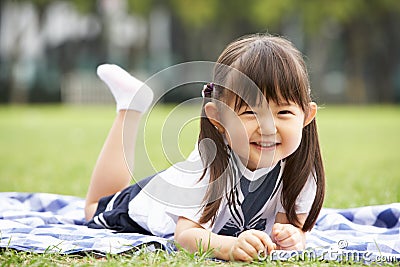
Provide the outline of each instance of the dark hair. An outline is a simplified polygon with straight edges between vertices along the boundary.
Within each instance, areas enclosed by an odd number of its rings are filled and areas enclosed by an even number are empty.
[[[235,97],[235,109],[239,110],[242,105],[258,103],[260,96],[278,103],[283,101],[296,103],[307,114],[311,100],[308,73],[302,54],[289,41],[284,38],[261,34],[244,37],[233,42],[222,52],[214,69],[214,88],[211,98],[204,98],[200,122],[199,149],[205,168],[201,180],[209,171],[210,183],[203,201],[204,209],[199,223],[214,222],[223,196],[229,193],[226,188],[229,183],[233,179],[229,164],[229,148],[225,143],[223,137],[206,116],[203,106],[210,101],[228,102],[228,96]],[[319,143],[316,123],[315,119],[302,129],[302,139],[298,149],[285,159],[285,166],[282,176],[282,195],[281,200],[288,219],[291,224],[298,226],[299,222],[296,212],[296,200],[311,173],[316,181],[316,194],[307,218],[302,228],[305,232],[311,230],[322,207],[325,191],[325,177]],[[236,85],[245,79],[232,79],[232,69],[236,70],[249,78],[258,88],[260,93],[248,90],[248,86]],[[216,156],[211,156],[207,151],[211,144],[216,152]],[[235,88],[235,93],[229,92],[231,86]],[[202,142],[210,138],[213,142]]]

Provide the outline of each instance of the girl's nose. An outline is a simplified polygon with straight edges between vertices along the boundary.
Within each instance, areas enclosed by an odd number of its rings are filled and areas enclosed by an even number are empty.
[[[270,114],[266,116],[262,116],[258,118],[258,130],[260,134],[265,135],[273,135],[277,133],[277,130],[275,122],[273,116],[271,116]]]

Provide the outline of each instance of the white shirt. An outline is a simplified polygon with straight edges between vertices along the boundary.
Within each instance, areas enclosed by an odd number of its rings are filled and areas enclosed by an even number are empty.
[[[208,173],[199,181],[204,169],[198,150],[194,149],[186,161],[175,164],[155,177],[130,201],[128,213],[130,217],[142,227],[155,235],[163,237],[169,237],[173,236],[178,218],[182,216],[197,223],[201,217],[203,206],[203,201],[209,182],[209,177]],[[241,231],[243,227],[253,227],[253,225],[241,225],[237,221],[243,220],[245,216],[241,210],[240,204],[244,201],[244,195],[241,186],[237,186],[237,198],[233,206],[229,207],[227,198],[223,197],[214,225],[209,222],[201,225],[206,229],[218,234],[226,226],[237,228]],[[270,189],[273,193],[265,203],[261,203],[261,209],[257,211],[254,217],[258,217],[257,225],[270,235],[277,212],[285,212],[280,201],[282,187],[281,178],[285,162],[281,162],[278,176]],[[235,175],[236,183],[243,176],[249,181],[249,191],[255,191],[260,184],[261,178],[266,176],[275,167],[258,169],[252,172],[244,166],[236,155],[232,154],[230,162]],[[311,207],[316,193],[316,183],[311,175],[298,197],[296,203],[296,213],[308,213]]]

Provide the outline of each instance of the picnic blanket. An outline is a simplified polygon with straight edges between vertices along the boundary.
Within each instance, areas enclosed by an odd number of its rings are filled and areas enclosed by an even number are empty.
[[[172,240],[163,238],[132,233],[118,233],[105,229],[89,229],[84,224],[84,199],[78,197],[43,193],[32,193],[5,192],[0,194],[0,248],[6,248],[39,253],[52,252],[69,254],[90,252],[104,255],[108,253],[115,254],[129,251],[144,244],[149,250],[160,248],[170,252],[176,249]],[[313,230],[307,234],[307,249],[303,251],[275,251],[270,257],[274,260],[313,258],[320,260],[375,262],[400,262],[400,203],[394,203],[385,205],[361,207],[350,209],[323,209]]]

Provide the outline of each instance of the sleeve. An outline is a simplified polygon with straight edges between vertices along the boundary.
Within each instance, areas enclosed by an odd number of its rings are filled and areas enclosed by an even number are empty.
[[[201,205],[207,184],[204,180],[198,182],[202,172],[195,170],[193,162],[188,161],[175,164],[166,170],[154,176],[142,189],[129,203],[129,216],[139,225],[153,234],[159,236],[168,236],[174,232],[179,215],[194,221],[198,221],[202,209]]]
[[[310,175],[302,190],[298,196],[296,200],[296,212],[297,214],[304,213],[308,213],[310,210],[312,206],[316,193],[316,182],[313,175],[311,173]],[[287,213],[286,212],[283,207],[281,201],[278,201],[277,208],[278,212],[285,213]]]
[[[166,212],[172,219],[176,223],[179,217],[184,217],[194,222],[198,223],[202,214],[203,210],[203,206],[202,204],[205,193],[205,187],[201,188],[196,186],[191,189],[190,190],[185,201],[183,201],[181,205],[170,205],[166,208]],[[203,225],[203,227],[208,228],[207,226]]]
[[[179,217],[184,217],[194,222],[198,223],[203,211],[203,200],[209,184],[209,177],[207,173],[202,180],[199,180],[204,170],[197,147],[190,155],[186,161],[176,165],[176,174],[174,179],[179,178],[179,185],[181,186],[179,192],[175,191],[178,196],[179,194],[179,201],[172,205],[168,205],[166,212],[172,219],[176,223]],[[208,228],[207,224],[202,227]]]

